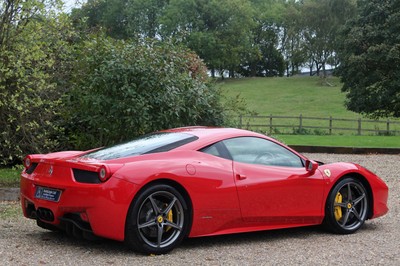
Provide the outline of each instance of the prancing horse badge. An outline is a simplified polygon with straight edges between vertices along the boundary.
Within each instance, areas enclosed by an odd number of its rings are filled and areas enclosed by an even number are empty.
[[[331,175],[331,171],[329,169],[325,169],[324,172],[327,177],[330,177]]]
[[[51,175],[53,174],[53,166],[51,165],[48,171],[48,174]]]

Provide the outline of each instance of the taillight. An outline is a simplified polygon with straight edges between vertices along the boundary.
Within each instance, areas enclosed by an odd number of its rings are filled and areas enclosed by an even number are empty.
[[[102,165],[99,170],[99,175],[98,173],[100,181],[103,182],[107,181],[111,176],[111,172],[107,165]]]
[[[27,170],[31,165],[32,161],[31,162],[31,158],[29,155],[25,157],[23,161],[24,166]]]

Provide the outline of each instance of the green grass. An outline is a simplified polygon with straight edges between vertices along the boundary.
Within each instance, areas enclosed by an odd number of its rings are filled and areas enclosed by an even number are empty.
[[[352,137],[340,135],[323,136],[313,135],[274,135],[272,136],[279,140],[288,145],[322,146],[345,147],[379,148],[400,148],[400,136],[352,136]]]
[[[227,80],[221,83],[223,92],[228,96],[235,96],[239,94],[246,100],[249,109],[261,115],[293,115],[297,116],[301,114],[308,116],[329,117],[330,115],[342,118],[359,118],[358,114],[347,110],[344,105],[345,98],[345,94],[341,92],[341,85],[338,78],[333,77],[328,79],[329,84],[334,86],[322,85],[322,80],[317,77],[279,77],[275,78],[248,78]]]
[[[0,168],[0,187],[17,187],[19,186],[20,178],[20,174],[22,170],[22,166],[17,166],[19,167],[7,168]]]
[[[16,217],[21,217],[22,213],[21,207],[19,203],[15,202],[0,202],[0,220],[12,220],[18,218]]]
[[[248,109],[261,116],[294,116],[299,117],[300,113],[303,117],[310,117],[327,118],[332,117],[338,119],[369,119],[346,109],[345,104],[345,94],[341,92],[341,83],[337,77],[330,77],[327,81],[330,87],[319,77],[279,77],[275,78],[254,78],[232,79],[221,82],[222,92],[229,97],[234,97],[239,95],[246,101]],[[274,124],[285,125],[285,128],[274,128],[274,134],[291,134],[299,124],[299,119],[288,119],[276,118],[279,120],[274,120]],[[358,126],[356,121],[333,121],[333,127],[340,128],[351,128],[355,129],[351,131],[345,130],[334,130],[332,134],[349,135],[356,135]],[[249,129],[257,131],[270,131],[266,126],[258,127],[253,125],[266,125],[269,120],[265,118],[259,119],[249,119],[245,118],[243,121],[244,128],[249,124]],[[363,122],[362,129],[386,131],[386,123],[379,123]],[[329,127],[329,121],[325,120],[311,120],[305,119],[302,126],[316,126]],[[316,135],[325,134],[327,130],[316,130],[310,129],[309,132]],[[400,124],[391,124],[390,130],[400,130]],[[375,135],[374,131],[364,131],[362,135]],[[390,119],[398,122],[400,119]]]

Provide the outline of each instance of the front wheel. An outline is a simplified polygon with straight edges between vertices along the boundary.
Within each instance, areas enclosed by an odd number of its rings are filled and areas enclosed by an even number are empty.
[[[149,187],[142,191],[134,201],[131,206],[128,214],[126,228],[126,242],[132,248],[137,251],[148,254],[163,254],[169,252],[174,248],[187,236],[191,219],[187,203],[183,197],[174,187],[168,185],[158,184]]]
[[[359,229],[364,223],[367,217],[368,211],[368,194],[363,184],[358,180],[351,177],[347,177],[342,180],[333,188],[328,197],[326,204],[325,223],[329,230],[341,234],[348,234],[353,233]]]

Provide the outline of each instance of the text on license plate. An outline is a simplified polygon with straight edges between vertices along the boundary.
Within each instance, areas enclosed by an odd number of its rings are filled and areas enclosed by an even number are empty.
[[[56,202],[58,202],[60,198],[61,192],[61,190],[47,188],[38,186],[36,189],[35,196],[35,198],[51,201]]]

